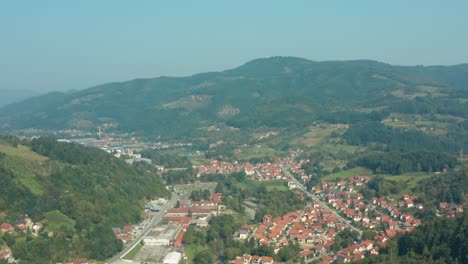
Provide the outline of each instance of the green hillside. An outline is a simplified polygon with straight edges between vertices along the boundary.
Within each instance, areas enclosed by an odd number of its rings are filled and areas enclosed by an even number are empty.
[[[34,221],[42,221],[45,230],[36,237],[30,233],[17,232],[3,235],[3,240],[10,246],[16,259],[21,259],[22,263],[54,263],[77,257],[101,260],[108,258],[121,249],[121,242],[116,239],[111,230],[111,226],[120,226],[138,221],[141,213],[143,199],[158,196],[169,196],[160,178],[134,167],[100,150],[67,143],[58,142],[48,138],[40,138],[29,141],[13,142],[11,137],[0,137],[0,176],[2,180],[0,187],[0,212],[4,212],[0,222],[15,223],[20,217],[27,215]]]
[[[176,78],[164,77],[149,79],[140,79],[119,83],[109,83],[73,93],[52,93],[0,108],[0,130],[17,132],[28,128],[49,129],[59,129],[72,128],[95,131],[97,126],[106,123],[114,123],[120,132],[134,132],[147,136],[178,137],[192,135],[197,129],[220,123],[247,130],[259,127],[265,127],[296,129],[306,127],[318,120],[341,123],[352,123],[363,120],[380,121],[392,112],[415,113],[439,113],[462,118],[467,117],[468,81],[468,65],[420,67],[410,67],[394,66],[369,60],[317,62],[294,57],[275,57],[251,61],[235,69]]]
[[[455,218],[442,219],[440,218],[417,227],[414,232],[398,236],[397,239],[390,241],[388,246],[380,250],[380,255],[370,257],[358,262],[362,264],[371,263],[389,263],[394,264],[405,263],[467,263],[468,259],[468,241],[467,237],[468,233],[468,219],[465,213]]]

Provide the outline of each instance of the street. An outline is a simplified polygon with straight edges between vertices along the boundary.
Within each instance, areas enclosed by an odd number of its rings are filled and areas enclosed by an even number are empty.
[[[297,185],[299,189],[305,192],[307,196],[311,197],[314,201],[318,201],[322,207],[330,211],[332,214],[334,216],[342,222],[346,224],[350,229],[358,232],[360,237],[362,236],[362,231],[354,226],[350,224],[350,222],[346,219],[345,219],[340,215],[332,208],[329,207],[317,197],[311,193],[307,191],[307,188],[301,183],[289,172],[289,168],[287,167],[283,167],[282,170],[284,174],[288,177]]]
[[[174,207],[178,199],[178,197],[176,194],[172,193],[171,199],[163,206],[161,208],[159,212],[154,215],[149,225],[141,232],[139,236],[138,236],[128,244],[125,247],[120,253],[113,257],[105,263],[114,263],[119,260],[121,259],[139,243],[140,243],[143,238],[148,234],[153,227],[153,226],[157,224],[162,220],[164,216],[166,211],[171,208]]]

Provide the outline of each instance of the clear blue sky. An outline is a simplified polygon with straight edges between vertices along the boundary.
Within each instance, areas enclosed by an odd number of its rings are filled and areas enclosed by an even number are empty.
[[[418,1],[414,0],[370,1],[237,1],[201,1],[119,1],[115,0],[39,1],[6,0],[0,2],[0,89],[33,89],[41,91],[80,89],[107,82],[161,76],[183,76],[205,71],[218,71],[235,67],[255,58],[275,56],[297,56],[319,61],[332,60],[371,59],[401,65],[448,65],[468,62],[468,1]]]

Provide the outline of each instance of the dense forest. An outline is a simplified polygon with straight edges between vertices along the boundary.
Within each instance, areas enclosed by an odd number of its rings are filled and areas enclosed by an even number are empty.
[[[168,196],[160,178],[133,167],[101,150],[57,141],[47,138],[40,138],[29,141],[22,141],[20,145],[7,143],[16,141],[5,137],[0,143],[4,148],[8,147],[22,156],[0,154],[0,173],[2,180],[0,187],[0,211],[6,212],[6,216],[2,217],[1,221],[12,223],[26,214],[35,221],[42,221],[46,231],[53,232],[53,236],[49,237],[45,231],[36,237],[29,233],[4,234],[3,239],[13,251],[14,257],[25,263],[39,263],[60,262],[73,257],[85,257],[91,259],[103,260],[113,255],[123,246],[114,236],[111,227],[135,222],[140,219],[143,199],[158,196]]]
[[[459,204],[463,204],[466,202],[466,198],[468,187],[468,173],[467,168],[455,171],[440,175],[434,175],[433,177],[420,181],[417,186],[413,188],[413,192],[422,194],[426,201],[433,201],[433,204],[436,205],[441,202],[453,202]]]
[[[393,152],[381,153],[369,152],[353,161],[348,164],[349,167],[360,166],[366,167],[370,169],[375,173],[379,173],[399,175],[409,172],[426,172],[443,171],[455,167],[457,161],[455,157],[444,154],[424,151],[418,152],[408,152],[404,153],[398,152]]]
[[[140,152],[140,153],[142,157],[146,158],[151,159],[153,164],[164,166],[166,168],[190,168],[192,167],[192,163],[190,161],[187,157],[188,156],[182,156],[174,154],[162,154],[160,150],[154,149],[146,149]]]
[[[346,132],[343,137],[348,144],[355,145],[365,145],[378,144],[381,150],[396,152],[401,152],[424,151],[440,153],[458,154],[460,150],[464,147],[465,142],[463,137],[459,137],[458,134],[437,135],[430,135],[417,130],[405,130],[386,126],[379,122],[365,122],[353,125]]]
[[[348,162],[347,167],[350,168],[360,166],[371,169],[375,173],[389,174],[398,175],[410,172],[431,172],[444,171],[454,168],[458,163],[457,158],[459,153],[467,144],[464,129],[457,129],[458,125],[449,126],[447,133],[436,135],[413,129],[394,128],[383,124],[379,122],[363,122],[352,125],[343,135],[343,139],[348,144],[362,146],[366,146],[368,150]]]
[[[459,169],[461,170],[452,170],[445,173],[435,174],[428,178],[420,180],[414,187],[409,188],[405,182],[400,180],[394,180],[390,177],[384,177],[380,176],[374,177],[372,179],[361,191],[365,198],[369,199],[373,197],[387,197],[390,195],[401,195],[404,190],[408,191],[417,196],[418,200],[416,202],[424,204],[426,210],[414,212],[418,218],[428,221],[434,220],[436,211],[439,207],[439,203],[443,202],[461,204],[465,204],[467,200],[468,180],[468,172],[465,170]]]
[[[444,219],[439,218],[417,227],[414,232],[405,234],[398,237],[396,241],[391,242],[388,247],[381,249],[379,256],[375,256],[364,259],[359,263],[440,263],[451,263],[455,264],[468,263],[468,219],[466,214],[453,218]]]

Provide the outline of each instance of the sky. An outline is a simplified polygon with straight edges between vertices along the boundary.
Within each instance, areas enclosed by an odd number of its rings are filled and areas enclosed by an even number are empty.
[[[0,90],[32,90],[39,92],[82,89],[108,82],[163,76],[185,76],[207,71],[220,71],[237,67],[253,59],[275,56],[295,56],[317,61],[338,60],[371,59],[398,65],[448,65],[468,63],[468,1],[395,0],[389,1],[311,1],[240,0],[232,1],[209,0],[177,1],[148,1],[90,0],[70,1],[0,0]]]

